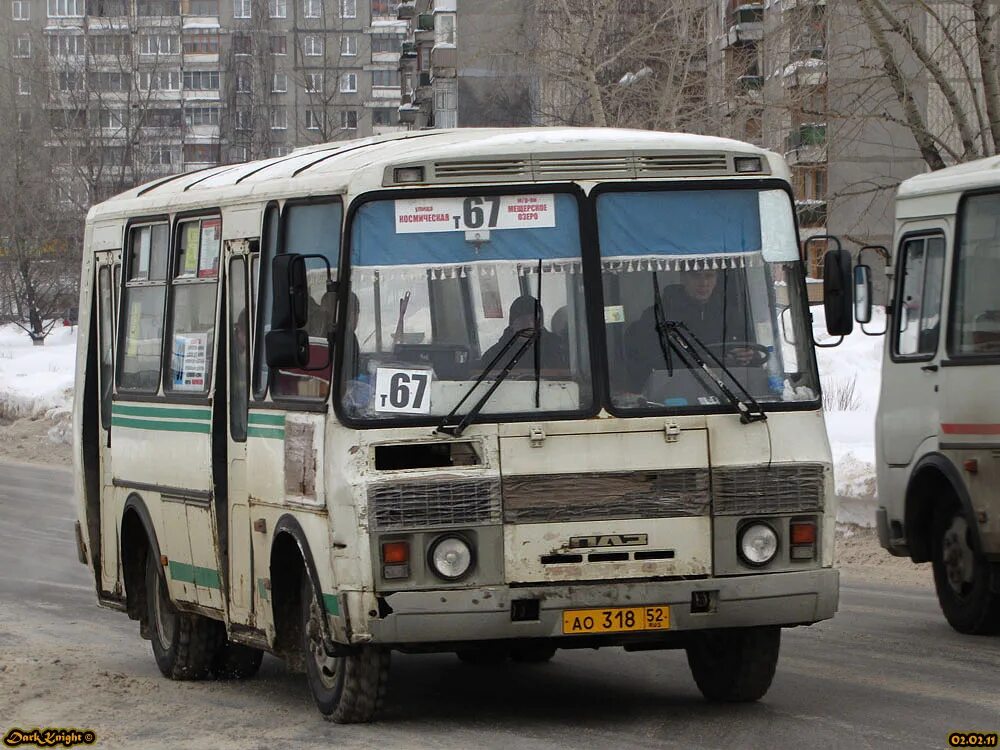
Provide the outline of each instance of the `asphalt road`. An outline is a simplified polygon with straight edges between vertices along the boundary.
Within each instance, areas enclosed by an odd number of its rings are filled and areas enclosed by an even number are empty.
[[[625,748],[946,747],[948,732],[958,730],[1000,731],[1000,639],[959,636],[946,625],[931,592],[874,585],[843,585],[840,611],[835,619],[815,626],[784,631],[783,650],[774,684],[765,699],[754,705],[713,705],[703,702],[692,681],[683,652],[627,653],[617,650],[559,652],[550,664],[482,668],[460,664],[452,655],[394,656],[388,702],[377,724],[345,727],[324,722],[311,704],[302,676],[288,673],[281,662],[267,657],[259,677],[243,683],[172,683],[159,676],[147,643],[139,638],[137,624],[118,613],[99,609],[85,568],[76,561],[69,472],[41,467],[0,463],[0,727],[71,726],[94,729],[100,747],[180,747],[225,748],[303,747],[380,748]]]

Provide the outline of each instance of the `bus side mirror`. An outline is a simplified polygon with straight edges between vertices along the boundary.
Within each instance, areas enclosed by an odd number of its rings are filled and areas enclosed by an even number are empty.
[[[872,317],[872,284],[870,267],[860,263],[854,269],[854,319],[862,325],[870,322]]]
[[[265,347],[266,361],[269,368],[303,368],[308,364],[310,352],[308,333],[303,329],[272,329],[265,334]]]
[[[853,331],[854,317],[852,307],[852,290],[853,282],[850,253],[841,248],[838,241],[836,249],[827,251],[824,257],[824,306],[827,331],[832,336],[847,336]]]
[[[294,253],[282,253],[275,256],[272,267],[272,310],[271,321],[272,329],[301,329],[306,325],[308,314],[308,302],[309,296],[306,271],[305,257]]]

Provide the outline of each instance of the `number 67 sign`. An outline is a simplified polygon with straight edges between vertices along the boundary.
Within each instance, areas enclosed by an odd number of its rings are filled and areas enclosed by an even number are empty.
[[[431,407],[431,387],[432,373],[428,370],[407,370],[381,367],[376,369],[375,402],[375,411],[380,412],[429,414]]]

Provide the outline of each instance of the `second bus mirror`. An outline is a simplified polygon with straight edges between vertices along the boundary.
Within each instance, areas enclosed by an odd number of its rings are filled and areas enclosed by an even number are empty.
[[[272,267],[272,312],[271,323],[273,331],[301,329],[306,325],[308,314],[308,301],[309,297],[307,279],[305,257],[292,253],[283,253],[275,256]]]
[[[310,355],[309,338],[307,332],[301,329],[272,329],[265,334],[265,354],[268,367],[273,369],[282,368],[303,368],[308,364]]]
[[[854,319],[861,324],[870,323],[872,316],[872,286],[871,271],[869,266],[862,264],[854,267]]]
[[[827,252],[824,257],[824,306],[827,331],[831,336],[847,336],[853,331],[854,317],[852,307],[852,289],[853,283],[850,252],[838,247]]]

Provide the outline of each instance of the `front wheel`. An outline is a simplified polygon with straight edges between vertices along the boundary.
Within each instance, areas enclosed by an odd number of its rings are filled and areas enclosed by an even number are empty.
[[[151,553],[147,555],[145,581],[146,585],[147,615],[153,653],[158,666],[164,676],[177,680],[192,680],[204,678],[210,672],[219,644],[218,631],[219,623],[206,617],[179,612],[170,600],[165,579],[157,560]]]
[[[329,656],[324,646],[322,619],[326,617],[307,575],[303,573],[301,592],[301,617],[302,649],[305,661],[307,680],[316,705],[324,716],[337,723],[362,723],[370,721],[383,702],[388,680],[389,652],[372,646],[361,646],[356,654],[340,657]]]
[[[955,501],[936,512],[932,530],[932,563],[936,590],[941,608],[948,622],[956,631],[966,634],[992,634],[1000,632],[1000,566],[990,563],[975,551],[972,536],[974,531],[960,505]]]
[[[695,634],[695,641],[686,648],[689,665],[697,685],[706,699],[719,702],[753,702],[765,695],[771,684],[775,671],[780,648],[780,628],[768,626],[704,632]]]

